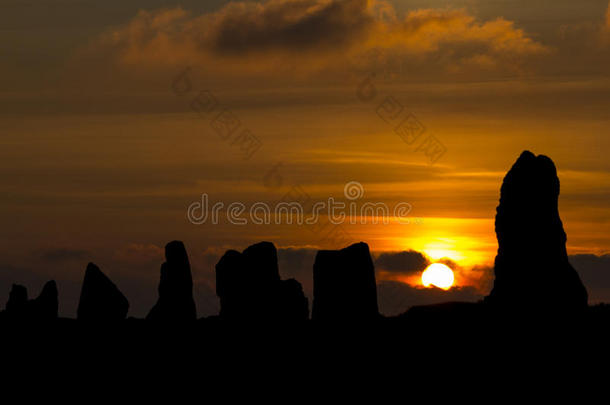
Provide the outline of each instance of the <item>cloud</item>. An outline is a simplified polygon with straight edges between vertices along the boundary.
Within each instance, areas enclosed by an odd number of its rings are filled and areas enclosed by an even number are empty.
[[[463,10],[441,9],[422,9],[409,12],[403,20],[383,24],[377,34],[378,45],[387,48],[393,48],[398,52],[402,51],[414,54],[423,54],[438,53],[445,59],[452,58],[463,63],[480,63],[485,60],[489,63],[495,64],[515,57],[545,53],[547,49],[527,36],[523,30],[515,28],[513,22],[500,18],[486,22],[480,22]]]
[[[164,249],[159,246],[152,244],[145,244],[131,243],[116,250],[114,254],[114,260],[130,266],[145,264],[144,265],[156,264],[161,263],[164,259]]]
[[[290,52],[295,52],[315,48],[337,49],[356,41],[375,23],[373,17],[368,11],[367,0],[331,1],[301,0],[272,0],[262,4],[242,3],[231,3],[216,13],[203,18],[209,23],[209,29],[205,31],[206,37],[204,43],[218,53],[233,53],[237,54],[254,51],[264,51],[278,49]]]
[[[296,54],[305,50],[320,49],[335,51],[361,39],[375,22],[366,0],[270,0],[263,3],[245,2],[232,2],[215,12],[194,15],[180,8],[149,11],[142,10],[127,24],[108,31],[101,38],[103,43],[117,47],[128,61],[149,57],[156,59],[171,53],[176,57],[194,57],[206,54],[218,55],[239,55],[277,51]]]
[[[566,23],[559,26],[555,56],[548,61],[546,70],[554,73],[601,74],[605,76],[610,62],[608,51],[610,44],[610,2],[604,15],[600,15],[598,19]]]
[[[278,251],[278,261],[281,277],[285,279],[293,278],[297,280],[302,284],[304,291],[309,297],[311,301],[313,294],[313,266],[317,252],[317,249],[301,248],[280,248]]]
[[[188,64],[198,64],[222,72],[245,73],[283,70],[285,72],[324,71],[345,69],[347,64],[355,68],[370,68],[358,64],[371,62],[360,57],[375,49],[381,49],[386,59],[397,58],[413,66],[435,62],[447,70],[458,71],[463,68],[503,69],[531,56],[547,53],[547,48],[528,37],[524,31],[515,27],[513,22],[500,18],[482,23],[464,10],[440,9],[421,9],[408,12],[404,17],[399,17],[391,4],[380,0],[269,0],[261,3],[247,2],[232,2],[216,11],[195,15],[179,8],[140,12],[127,24],[108,30],[95,44],[94,52],[104,56],[109,55],[122,66],[172,66]]]
[[[62,247],[60,248],[54,248],[45,250],[40,253],[41,259],[46,260],[52,262],[61,262],[73,260],[83,260],[92,255],[87,250],[79,249],[75,249]]]
[[[105,55],[110,51],[120,64],[129,65],[147,64],[151,67],[158,65],[218,63],[222,59],[229,58],[233,63],[235,57],[245,59],[249,56],[268,57],[255,65],[249,63],[236,70],[255,70],[266,69],[277,61],[274,57],[280,56],[284,59],[306,53],[323,51],[329,53],[343,50],[364,36],[375,20],[368,11],[367,0],[330,1],[318,0],[271,0],[263,3],[245,2],[232,2],[215,12],[194,15],[180,8],[151,11],[141,10],[129,23],[106,32],[97,44],[102,46],[99,50]]]
[[[375,265],[378,270],[394,273],[411,274],[423,271],[430,263],[430,259],[423,253],[412,250],[407,251],[384,253],[380,254],[376,260]]]
[[[610,302],[610,254],[607,254],[599,256],[591,254],[570,255],[569,261],[578,272],[584,284],[588,291],[589,297],[589,304],[594,304],[602,302]]]
[[[447,291],[436,288],[429,288],[415,287],[404,283],[393,281],[383,281],[378,284],[378,299],[380,312],[387,316],[392,316],[402,314],[411,307],[417,305],[427,305],[457,301],[476,302],[482,299],[484,296],[473,287],[454,287]]]

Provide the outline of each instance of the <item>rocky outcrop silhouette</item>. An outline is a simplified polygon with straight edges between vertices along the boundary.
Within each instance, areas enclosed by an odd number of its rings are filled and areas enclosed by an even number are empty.
[[[77,311],[77,319],[84,321],[96,321],[100,322],[119,321],[125,319],[129,308],[129,302],[112,281],[93,263],[89,263],[86,270],[81,290],[80,300]]]
[[[558,209],[558,199],[560,192],[560,184],[555,166],[551,159],[542,155],[537,156],[525,150],[505,177],[501,189],[501,195],[495,222],[495,228],[499,247],[495,262],[495,276],[494,287],[485,302],[496,308],[512,311],[575,311],[587,308],[587,292],[574,268],[569,263],[566,248],[566,236]]]
[[[286,280],[280,280],[277,256],[277,250],[271,242],[261,242],[247,248],[241,253],[231,249],[225,253],[216,266],[216,292],[221,304],[220,315],[221,319],[249,321],[261,320],[287,322],[302,321],[307,319],[309,314],[307,299],[304,294],[300,283],[294,279]]]
[[[365,321],[374,320],[379,318],[376,283],[374,266],[367,243],[359,242],[341,250],[322,250],[317,253],[314,265],[314,295],[312,313],[312,320],[329,321]]]
[[[162,263],[161,270],[160,283],[158,289],[159,297],[157,302],[149,313],[146,319],[156,321],[166,321],[177,322],[192,321],[196,320],[196,309],[193,297],[193,283],[190,265],[187,253],[183,243],[180,241],[172,241],[165,246],[165,250],[166,262]]]
[[[16,320],[39,321],[46,321],[58,318],[58,294],[55,281],[51,280],[45,284],[41,292],[37,298],[29,300],[26,287],[14,283],[9,294],[9,298],[4,312],[4,316],[10,319]]]

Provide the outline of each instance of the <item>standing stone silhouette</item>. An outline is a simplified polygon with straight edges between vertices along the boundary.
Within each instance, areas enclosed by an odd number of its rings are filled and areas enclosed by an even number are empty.
[[[5,308],[6,314],[12,318],[25,318],[27,310],[28,296],[26,287],[18,284],[13,284],[11,290],[9,294],[9,298]]]
[[[308,300],[304,293],[302,286],[296,279],[280,280],[276,293],[278,306],[275,310],[277,319],[289,321],[305,321],[309,319],[309,305]]]
[[[530,312],[545,311],[551,312],[576,311],[587,308],[587,292],[577,273],[568,260],[566,245],[567,238],[558,212],[558,200],[560,192],[560,184],[555,166],[551,159],[542,155],[537,156],[526,150],[521,155],[506,176],[502,185],[500,203],[497,209],[495,225],[499,248],[495,261],[495,276],[494,287],[485,301],[495,308],[510,311]]]
[[[45,284],[41,292],[37,298],[29,300],[26,287],[17,284],[13,284],[6,307],[5,314],[9,319],[17,320],[44,321],[53,320],[58,317],[58,295],[55,281],[51,280]]]
[[[379,318],[375,272],[367,243],[359,242],[341,250],[322,250],[317,253],[314,265],[314,297],[312,313],[312,319],[322,321],[367,321],[374,320]]]
[[[83,321],[94,321],[99,322],[120,321],[126,318],[129,307],[128,301],[112,281],[93,263],[89,263],[86,270],[81,290],[80,300],[77,311],[77,319]]]
[[[309,315],[307,299],[304,294],[300,283],[294,279],[286,280],[280,280],[277,256],[277,250],[271,242],[262,242],[246,248],[242,254],[234,250],[230,250],[225,253],[216,266],[216,291],[221,303],[220,317],[223,319],[245,321],[275,321],[290,322],[307,320]]]
[[[38,320],[52,320],[58,318],[58,292],[55,280],[49,280],[44,286],[38,297],[30,301],[30,309],[31,317]]]
[[[183,243],[180,241],[172,241],[165,246],[165,250],[166,262],[162,263],[161,270],[160,282],[158,290],[159,297],[157,302],[148,314],[147,319],[155,321],[165,321],[175,322],[192,321],[196,320],[196,309],[193,297],[193,285],[190,265],[187,253]]]

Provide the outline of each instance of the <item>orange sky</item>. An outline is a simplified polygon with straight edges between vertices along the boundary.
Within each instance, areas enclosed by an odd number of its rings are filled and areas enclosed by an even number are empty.
[[[363,202],[410,203],[412,223],[344,225],[351,241],[367,241],[374,252],[417,250],[436,260],[446,256],[462,266],[457,283],[482,288],[469,268],[492,265],[496,247],[493,219],[503,176],[523,149],[550,156],[558,166],[561,185],[560,211],[567,232],[569,254],[605,254],[610,250],[609,197],[610,104],[608,0],[575,5],[573,1],[507,2],[459,1],[452,2],[279,0],[255,3],[195,2],[135,2],[127,6],[112,1],[93,12],[93,3],[54,2],[54,9],[4,0],[0,46],[0,175],[3,184],[2,217],[2,291],[14,275],[26,281],[58,276],[68,283],[78,281],[87,261],[95,259],[126,284],[143,275],[133,270],[158,259],[158,249],[171,239],[184,239],[192,255],[234,247],[241,249],[264,238],[283,248],[334,248],[332,241],[304,225],[192,225],[186,218],[187,207],[205,192],[215,201],[252,203],[277,201],[299,186],[315,201],[343,197],[344,184],[357,180],[364,188]],[[201,90],[208,91],[262,142],[260,150],[246,161],[235,146],[221,139],[211,125],[212,117],[193,110],[193,101]],[[434,164],[400,137],[380,114],[381,104],[389,98],[400,104],[404,114],[412,114],[447,150]],[[213,265],[195,257],[196,277],[209,284]],[[50,251],[73,251],[65,261],[43,264],[40,254]],[[174,79],[189,66],[189,90],[177,95]],[[264,177],[280,163],[281,184],[269,188]],[[376,95],[365,100],[359,96],[368,77]],[[136,246],[145,259],[125,258],[124,252]],[[158,268],[145,276],[156,280]]]

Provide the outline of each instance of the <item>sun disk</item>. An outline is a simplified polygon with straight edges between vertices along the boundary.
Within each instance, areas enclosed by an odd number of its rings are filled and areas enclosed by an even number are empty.
[[[447,265],[440,263],[434,263],[429,265],[426,269],[422,274],[422,284],[426,287],[434,286],[442,289],[446,290],[450,289],[454,282],[454,275],[452,270]]]

